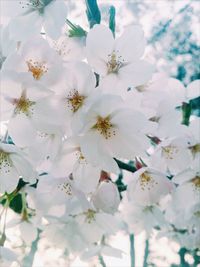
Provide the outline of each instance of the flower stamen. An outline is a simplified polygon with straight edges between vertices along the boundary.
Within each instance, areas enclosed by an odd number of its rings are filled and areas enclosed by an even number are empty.
[[[26,62],[28,67],[28,71],[32,73],[34,79],[36,80],[40,80],[42,76],[46,73],[47,73],[48,69],[43,62],[37,62],[39,61],[32,62],[34,61],[30,60]]]
[[[82,95],[81,96],[77,90],[74,90],[70,92],[67,98],[68,107],[72,110],[73,113],[77,112],[83,105],[84,103],[84,101],[86,97]]]
[[[111,122],[110,120],[110,116],[108,116],[104,118],[100,116],[97,117],[97,121],[96,124],[91,128],[97,130],[100,134],[104,136],[106,140],[107,139],[111,137],[111,136],[116,134],[115,130],[113,130],[114,126]]]

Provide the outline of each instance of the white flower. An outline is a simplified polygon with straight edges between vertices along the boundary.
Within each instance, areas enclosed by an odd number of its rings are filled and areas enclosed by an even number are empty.
[[[200,186],[200,173],[199,169],[195,170],[195,169],[188,168],[188,169],[180,173],[173,177],[173,182],[179,185],[174,193],[173,199],[174,205],[175,205],[179,208],[182,208],[183,204],[186,210],[187,209],[199,202]],[[187,202],[185,202],[185,196],[187,196]]]
[[[137,203],[133,201],[127,202],[125,198],[124,200],[123,198],[122,215],[125,221],[128,225],[129,231],[131,233],[138,234],[144,231],[146,231],[147,235],[149,235],[153,229],[153,228],[157,226],[161,227],[166,224],[163,213],[158,205],[142,205]]]
[[[150,162],[152,167],[164,172],[168,171],[172,174],[176,174],[188,168],[190,165],[192,161],[192,154],[188,147],[189,146],[188,141],[188,139],[182,136],[178,137],[177,137],[165,140],[159,144],[155,151],[151,156],[150,158]]]
[[[2,108],[2,120],[9,120],[8,126],[8,130],[9,134],[15,143],[19,146],[24,147],[32,144],[35,139],[37,134],[37,130],[47,127],[52,124],[52,120],[53,116],[48,118],[52,113],[53,115],[54,110],[48,108],[48,115],[43,114],[44,106],[49,101],[48,97],[52,92],[46,89],[41,86],[35,84],[28,86],[23,85],[7,79],[2,82],[1,98]]]
[[[79,214],[75,217],[75,219],[79,226],[81,232],[84,238],[89,244],[100,241],[103,235],[108,235],[115,234],[118,229],[119,231],[120,225],[119,219],[108,213],[98,212],[91,208],[88,209],[83,211],[83,213]]]
[[[96,208],[108,213],[113,213],[116,211],[117,211],[120,201],[120,197],[119,192],[117,187],[113,182],[109,180],[105,180],[105,181],[100,182],[95,193],[94,193],[92,197],[92,201],[94,205]]]
[[[21,41],[25,39],[34,34],[39,34],[43,26],[45,31],[48,35],[54,39],[56,39],[60,36],[63,25],[64,25],[67,14],[67,9],[65,4],[63,0],[21,0],[23,1],[13,0],[12,3],[12,10],[15,9],[15,16],[10,22],[9,26],[11,34],[17,41]]]
[[[143,167],[137,171],[132,175],[132,180],[128,185],[128,197],[136,202],[142,205],[150,205],[158,203],[161,199],[163,197],[171,192],[173,188],[173,184],[171,182],[166,176],[166,175],[156,170],[147,167]]]
[[[80,148],[80,142],[79,138],[74,137],[63,143],[61,148],[58,153],[57,157],[53,160],[52,165],[49,171],[52,174],[57,177],[62,177],[68,175],[72,173],[73,178],[74,182],[74,186],[85,193],[90,193],[95,191],[99,181],[100,177],[101,169],[97,166],[93,165],[89,162],[86,159]]]
[[[123,101],[119,96],[111,95],[103,95],[92,105],[85,117],[85,126],[83,130],[83,136],[81,140],[81,150],[87,160],[92,163],[98,166],[103,170],[118,173],[119,171],[117,164],[113,158],[113,157],[122,158],[132,158],[139,154],[143,154],[145,149],[148,147],[148,142],[143,132],[146,125],[146,118],[140,113],[129,109],[123,108]]]
[[[52,176],[48,175],[41,175],[37,185],[37,189],[27,188],[26,191],[28,193],[28,197],[27,197],[29,205],[35,209],[38,216],[55,216],[59,218],[67,212],[72,212],[75,208],[77,213],[77,205],[80,205],[80,202],[76,200],[80,195],[75,189],[73,184],[73,180],[69,177],[56,178]]]
[[[20,47],[18,51],[10,55],[6,60],[3,66],[3,69],[10,72],[9,75],[14,77],[21,82],[34,82],[45,85],[51,87],[60,80],[62,73],[62,65],[60,57],[57,54],[49,45],[48,42],[41,37],[35,37],[23,43]]]
[[[104,77],[103,84],[106,88],[107,92],[117,92],[117,88],[120,87],[120,89],[126,91],[128,87],[133,86],[141,85],[147,82],[151,77],[153,69],[151,65],[145,61],[140,59],[144,53],[145,43],[143,32],[140,26],[136,25],[131,26],[127,28],[121,36],[115,40],[112,33],[109,29],[102,25],[95,25],[90,31],[87,36],[86,41],[86,49],[88,62],[89,62],[96,72]]]
[[[54,48],[61,58],[66,62],[75,60],[76,61],[80,61],[85,58],[85,37],[81,38],[75,37],[69,37],[65,35],[63,35],[57,40],[48,40],[52,48]]]
[[[4,193],[5,191],[10,193],[11,192],[16,188],[19,180],[19,178],[23,178],[24,181],[32,183],[36,182],[37,174],[29,162],[24,156],[24,155],[16,146],[8,144],[5,144],[1,143],[0,146],[0,191]]]
[[[58,98],[58,104],[63,113],[63,115],[66,119],[70,127],[69,121],[73,122],[71,125],[73,130],[76,132],[80,130],[83,126],[83,116],[94,100],[97,96],[97,92],[95,89],[96,79],[95,81],[95,76],[88,64],[81,62],[77,62],[68,64],[65,70],[66,74],[64,80],[60,86],[55,88],[55,92]]]

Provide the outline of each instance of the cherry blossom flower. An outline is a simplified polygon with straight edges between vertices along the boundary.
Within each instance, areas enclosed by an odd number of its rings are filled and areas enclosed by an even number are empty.
[[[34,82],[45,85],[49,87],[57,83],[62,75],[62,64],[61,60],[55,51],[49,46],[48,42],[41,37],[35,37],[28,40],[21,45],[18,51],[10,55],[5,62],[3,66],[3,69],[10,72],[10,76],[13,77],[21,82]]]
[[[64,79],[59,87],[60,88],[56,88],[55,92],[58,98],[58,105],[62,111],[63,115],[66,119],[71,121],[71,126],[74,132],[78,132],[83,126],[83,115],[97,96],[97,93],[95,89],[96,79],[95,81],[95,76],[90,67],[85,63],[81,62],[72,63],[68,64],[65,70],[66,74]],[[68,125],[67,131],[70,132],[70,125]]]
[[[173,185],[171,181],[167,178],[165,174],[153,169],[147,167],[143,167],[134,173],[131,181],[128,185],[127,193],[129,198],[139,204],[144,205],[150,205],[158,203],[161,199],[163,197],[168,194],[172,192],[173,188]]]
[[[16,10],[12,20],[10,22],[9,26],[11,34],[16,41],[22,41],[27,38],[35,34],[39,34],[43,27],[46,33],[53,38],[56,39],[60,36],[63,25],[64,25],[67,14],[67,8],[63,0],[21,0],[23,1],[13,0],[11,8],[7,3],[6,7],[7,9]]]
[[[100,177],[101,170],[98,166],[94,165],[87,161],[84,155],[81,150],[80,145],[80,138],[74,138],[76,137],[70,139],[66,142],[62,144],[62,148],[59,150],[58,155],[52,162],[52,166],[49,171],[52,174],[57,177],[61,177],[72,174],[74,182],[74,186],[85,193],[90,193],[95,191],[99,181]]]
[[[113,158],[113,157],[126,158],[131,158],[139,154],[143,154],[148,145],[148,141],[142,131],[146,126],[146,118],[140,113],[129,109],[123,108],[123,102],[120,97],[113,95],[103,95],[92,105],[85,117],[85,126],[83,130],[84,135],[81,141],[81,150],[88,161],[102,168],[103,170],[117,173],[119,172],[117,164]]]
[[[119,38],[115,39],[114,38],[111,30],[102,25],[95,25],[90,31],[87,36],[86,42],[86,46],[87,58],[90,65],[94,68],[95,72],[99,74],[104,77],[103,84],[107,92],[116,93],[119,86],[121,90],[127,90],[131,86],[136,86],[141,85],[147,82],[151,77],[153,69],[151,65],[147,62],[141,59],[140,59],[144,53],[145,43],[143,32],[140,26],[136,25],[131,26],[127,28],[124,32]]]
[[[106,180],[101,182],[100,183],[96,191],[93,195],[92,197],[92,201],[95,207],[105,212],[112,213],[113,213],[117,210],[120,203],[120,197],[119,192],[116,185],[111,181],[110,180]]]
[[[22,177],[24,181],[32,183],[36,182],[37,174],[27,159],[25,158],[24,153],[19,150],[16,146],[8,144],[5,144],[1,143],[0,146],[0,191],[4,193],[4,192],[8,192],[9,193],[13,191],[14,191],[17,186],[20,177],[21,178]]]
[[[37,134],[37,130],[42,129],[41,124],[47,127],[52,124],[51,119],[42,114],[42,106],[49,101],[47,97],[53,93],[39,85],[36,86],[35,84],[28,86],[23,85],[11,80],[5,79],[2,83],[1,97],[2,105],[2,119],[7,120],[9,119],[8,128],[9,134],[13,140],[16,144],[22,147],[29,145],[34,141]],[[49,107],[48,111],[48,115],[54,112]]]
[[[163,171],[168,171],[172,174],[176,174],[186,169],[188,165],[190,165],[192,161],[192,155],[190,150],[189,149],[188,139],[182,136],[178,137],[177,137],[165,140],[158,145],[158,146],[150,158],[151,166],[159,170]]]

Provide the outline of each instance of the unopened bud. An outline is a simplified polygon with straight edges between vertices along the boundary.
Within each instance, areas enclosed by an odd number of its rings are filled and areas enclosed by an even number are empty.
[[[102,181],[99,185],[96,191],[93,196],[92,201],[93,199],[93,203],[96,208],[108,213],[114,213],[118,208],[120,201],[120,197],[119,192],[116,185],[111,181],[109,180],[105,180],[107,181]]]

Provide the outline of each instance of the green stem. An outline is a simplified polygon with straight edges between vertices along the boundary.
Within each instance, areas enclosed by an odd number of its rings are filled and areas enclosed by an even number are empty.
[[[180,266],[183,267],[189,267],[190,266],[185,260],[185,255],[187,252],[188,251],[184,248],[181,248],[178,253],[180,258]]]
[[[118,165],[120,169],[126,170],[130,172],[134,172],[133,173],[137,171],[137,170],[134,166],[123,162],[115,158],[114,159]]]
[[[149,250],[149,243],[148,238],[145,242],[145,251],[144,256],[143,267],[147,267],[148,266],[148,262]]]
[[[99,261],[102,267],[106,267],[106,265],[102,255],[99,255]]]
[[[130,242],[130,255],[131,267],[135,267],[135,252],[134,239],[135,239],[133,234],[130,234],[129,238]]]

